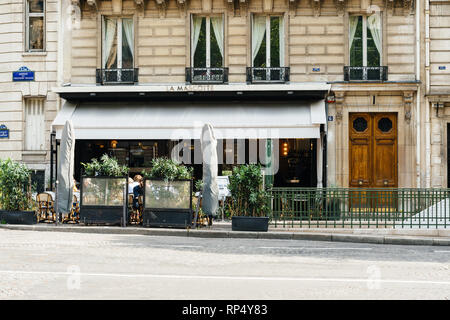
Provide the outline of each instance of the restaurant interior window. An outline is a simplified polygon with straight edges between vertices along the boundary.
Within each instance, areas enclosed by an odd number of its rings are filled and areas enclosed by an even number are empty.
[[[45,0],[27,0],[26,3],[26,50],[31,52],[36,51],[44,51],[45,31]]]
[[[284,45],[283,20],[281,16],[266,16],[254,15],[252,21],[252,61],[253,67],[258,68],[281,67],[284,65]]]
[[[192,18],[192,33],[191,35],[192,57],[191,65],[195,68],[222,68],[224,64],[224,33],[223,16],[213,16],[209,17],[193,15]]]
[[[103,41],[102,46],[102,65],[104,69],[130,69],[134,67],[134,24],[132,18],[103,17],[102,26],[103,33],[102,37]]]
[[[45,124],[44,103],[44,99],[38,98],[26,98],[25,101],[25,150],[30,151],[40,151],[45,150]]]
[[[373,14],[369,16],[353,15],[349,17],[349,30],[350,66],[355,67],[377,67],[381,66],[382,41],[381,18],[380,14]],[[376,69],[374,73],[379,72]]]

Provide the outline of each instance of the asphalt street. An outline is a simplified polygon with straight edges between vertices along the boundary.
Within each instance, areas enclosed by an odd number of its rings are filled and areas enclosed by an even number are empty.
[[[31,231],[20,231],[0,229],[0,299],[166,299],[392,299],[450,299],[450,248],[435,246],[409,246],[290,240],[237,239],[173,237],[133,235],[95,234]]]

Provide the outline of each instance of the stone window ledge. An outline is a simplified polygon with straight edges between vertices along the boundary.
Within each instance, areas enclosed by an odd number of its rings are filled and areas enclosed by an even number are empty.
[[[46,155],[47,153],[47,151],[43,150],[37,150],[35,151],[22,151],[22,155]]]
[[[47,56],[47,52],[45,51],[38,51],[34,52],[23,52],[22,55],[24,57],[42,56]]]

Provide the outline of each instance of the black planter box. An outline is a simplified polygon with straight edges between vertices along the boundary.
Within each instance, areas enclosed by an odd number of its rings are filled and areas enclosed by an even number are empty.
[[[143,221],[142,223],[144,227],[159,227],[186,228],[191,226],[193,217],[192,202],[192,197],[193,181],[189,179],[183,179],[171,181],[167,181],[154,179],[146,179],[144,183],[144,204]],[[175,203],[179,200],[183,200],[182,205]]]
[[[186,228],[192,225],[192,215],[191,211],[156,211],[149,209],[145,209],[143,215],[143,227],[163,227],[182,228]]]
[[[80,222],[87,224],[115,225],[121,225],[123,218],[123,207],[118,207],[110,206],[112,207],[102,206],[84,206],[80,212]],[[129,217],[127,212],[127,222]]]
[[[86,224],[109,225],[121,225],[123,221],[124,209],[124,204],[126,208],[126,221],[128,221],[128,197],[124,195],[124,190],[122,189],[128,187],[127,180],[128,178],[124,176],[120,177],[90,176],[82,176],[81,180],[80,197],[80,222]],[[107,200],[107,194],[112,194],[113,191],[115,195],[110,198],[120,200],[123,202],[115,205]],[[123,183],[123,186],[119,187],[113,183]],[[85,195],[86,197],[90,196],[90,202],[86,202]],[[97,189],[97,193],[93,192]],[[93,201],[97,199],[99,201]]]
[[[232,219],[232,231],[249,231],[266,232],[268,231],[269,217],[257,217],[237,216],[233,216]]]
[[[0,223],[6,222],[6,224],[20,224],[29,225],[36,224],[38,223],[36,213],[33,211],[12,211],[0,210]]]

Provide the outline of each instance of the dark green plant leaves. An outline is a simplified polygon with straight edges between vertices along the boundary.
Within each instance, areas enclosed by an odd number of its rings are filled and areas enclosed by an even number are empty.
[[[182,165],[177,163],[171,159],[163,157],[161,158],[156,158],[152,160],[152,167],[149,171],[143,170],[142,174],[145,178],[152,179],[159,179],[167,181],[179,180],[186,179],[192,179],[193,168]]]
[[[9,159],[3,160],[0,159],[0,208],[4,210],[13,211],[17,211],[28,210],[32,208],[31,191],[31,171],[25,166],[27,165]]]
[[[126,165],[120,166],[116,158],[110,157],[106,154],[104,154],[99,161],[95,158],[89,163],[80,163],[83,165],[85,174],[88,176],[108,176],[112,177],[127,176],[129,171],[129,169]]]
[[[242,165],[233,168],[233,172],[229,179],[230,182],[228,186],[231,194],[231,200],[232,200],[230,208],[232,215],[247,216],[270,216],[270,208],[269,204],[270,196],[268,192],[263,189],[263,177],[260,165],[251,164],[249,165]]]

